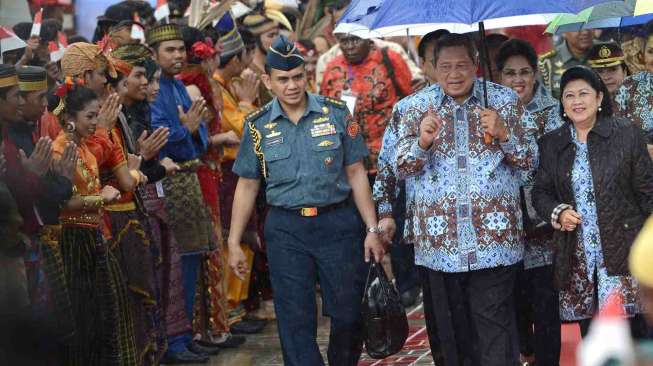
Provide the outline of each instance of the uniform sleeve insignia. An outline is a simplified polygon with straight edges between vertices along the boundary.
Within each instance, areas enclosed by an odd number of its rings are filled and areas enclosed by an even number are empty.
[[[356,122],[351,122],[347,127],[347,134],[352,138],[356,138],[360,131],[360,125]]]

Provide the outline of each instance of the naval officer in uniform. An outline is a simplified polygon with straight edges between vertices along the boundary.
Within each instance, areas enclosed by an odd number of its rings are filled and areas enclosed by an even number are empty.
[[[331,318],[331,330],[327,355],[329,364],[341,366],[356,365],[361,354],[361,303],[366,273],[366,262],[373,257],[378,263],[383,258],[384,252],[366,171],[362,161],[368,155],[358,123],[354,121],[343,102],[305,92],[307,83],[303,59],[293,43],[281,35],[268,50],[265,73],[261,79],[275,96],[272,101],[246,118],[244,134],[233,170],[239,177],[232,209],[231,231],[228,239],[230,268],[240,277],[247,271],[245,256],[240,248],[241,238],[262,182],[265,182],[266,201],[271,207],[265,223],[265,236],[279,332],[285,365],[308,366],[325,364],[315,339],[317,327],[315,285],[319,277],[323,303],[323,313]]]
[[[594,42],[594,35],[592,30],[583,30],[575,32],[565,32],[562,36],[564,41],[552,50],[540,56],[538,62],[538,67],[543,85],[548,88],[557,100],[560,96],[560,82],[562,74],[568,69],[574,66],[587,64],[587,59],[588,53]]]

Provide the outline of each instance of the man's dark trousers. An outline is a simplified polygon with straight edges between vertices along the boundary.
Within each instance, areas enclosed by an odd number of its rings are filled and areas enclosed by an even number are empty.
[[[347,366],[356,366],[361,353],[362,339],[361,305],[367,268],[364,262],[363,236],[365,232],[363,224],[353,204],[313,217],[301,217],[298,210],[292,211],[272,207],[265,222],[265,234],[278,327],[285,366],[311,366],[324,364],[316,342],[317,324],[316,281],[319,280],[323,302],[323,313],[331,318],[331,330],[327,357],[330,365]]]

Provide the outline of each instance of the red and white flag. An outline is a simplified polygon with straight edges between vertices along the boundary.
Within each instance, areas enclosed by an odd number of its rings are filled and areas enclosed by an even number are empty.
[[[27,44],[10,30],[9,28],[4,27],[0,27],[0,55],[3,53],[9,51],[13,50],[27,47]],[[0,62],[2,62],[2,57],[0,57]]]
[[[587,336],[584,338],[577,351],[577,365],[582,366],[601,366],[611,364],[611,361],[617,364],[627,366],[635,366],[635,347],[631,335],[630,326],[626,314],[621,293],[617,290],[610,294],[606,303],[600,310],[598,316],[594,318],[590,326]]]
[[[48,48],[50,52],[50,56],[51,62],[56,62],[60,60],[63,56],[68,45],[67,39],[66,35],[62,32],[58,32],[57,37],[57,42],[51,41],[48,44]]]
[[[169,5],[168,4],[167,0],[157,0],[156,10],[155,8],[154,16],[157,21],[160,21],[165,18],[169,17],[170,13]]]
[[[132,24],[130,37],[133,39],[136,39],[143,43],[145,42],[145,35],[144,30],[140,24],[141,24],[141,20],[137,13],[134,13],[133,19],[135,23]]]
[[[30,36],[40,36],[41,27],[42,21],[42,17],[43,9],[41,8],[35,15],[33,20],[33,24],[31,30]]]

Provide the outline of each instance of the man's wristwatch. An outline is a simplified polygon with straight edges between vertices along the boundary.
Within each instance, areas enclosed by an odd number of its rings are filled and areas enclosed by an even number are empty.
[[[367,232],[370,233],[374,233],[378,234],[382,233],[382,230],[377,226],[373,227],[371,227],[367,228]]]

